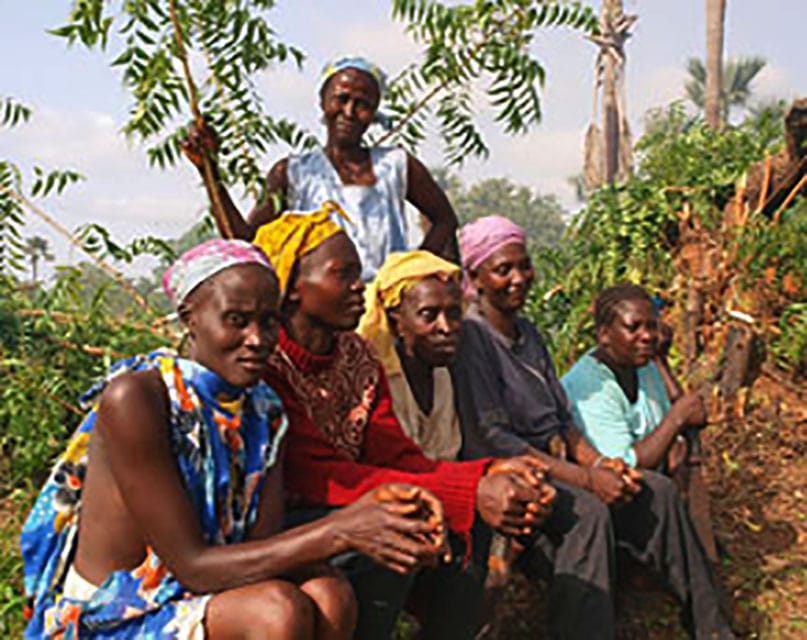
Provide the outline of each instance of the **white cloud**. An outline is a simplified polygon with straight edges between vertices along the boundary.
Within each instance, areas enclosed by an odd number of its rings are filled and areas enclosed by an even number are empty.
[[[316,75],[309,67],[302,71],[293,66],[283,66],[262,74],[257,81],[257,86],[266,111],[272,114],[291,118],[309,128],[313,128],[317,125],[319,113],[319,105],[316,93]]]
[[[83,224],[96,223],[106,226],[116,241],[125,243],[138,236],[151,235],[170,238],[178,235],[200,219],[206,205],[206,198],[191,167],[183,166],[163,171],[149,167],[144,148],[126,143],[114,119],[107,114],[87,111],[63,111],[44,108],[36,110],[29,122],[3,133],[3,156],[21,165],[27,189],[31,187],[32,165],[40,165],[47,170],[73,168],[85,176],[85,181],[68,187],[63,195],[35,201],[51,216],[70,231]],[[70,263],[83,260],[84,256],[65,239],[29,211],[24,232],[26,236],[37,234],[48,237],[59,262]],[[140,271],[137,267],[127,266],[126,271]]]
[[[525,136],[513,137],[497,134],[490,137],[491,156],[487,162],[470,161],[461,174],[465,181],[471,182],[488,177],[506,177],[546,194],[555,194],[568,209],[574,208],[576,204],[573,190],[567,179],[580,171],[582,160],[583,131],[574,129],[545,130],[537,129]]]

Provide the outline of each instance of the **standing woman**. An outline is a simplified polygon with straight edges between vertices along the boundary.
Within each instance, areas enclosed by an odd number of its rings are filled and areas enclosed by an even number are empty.
[[[236,237],[252,241],[259,227],[273,220],[286,209],[297,211],[316,210],[326,200],[336,200],[349,214],[351,220],[335,219],[346,231],[358,250],[363,267],[362,279],[369,282],[390,252],[407,250],[404,204],[409,201],[432,223],[420,247],[438,254],[453,250],[453,235],[457,227],[456,216],[447,198],[425,167],[417,158],[397,147],[366,147],[362,137],[371,124],[379,118],[378,109],[385,86],[385,76],[377,66],[361,57],[342,57],[325,66],[319,89],[320,105],[327,136],[324,148],[299,155],[294,154],[277,161],[266,178],[266,198],[244,219],[236,207],[214,168],[215,180],[208,184],[203,171],[203,153],[217,149],[216,137],[209,128],[196,125],[182,147],[186,155],[199,171],[209,194],[216,190],[224,211],[215,213],[220,232],[229,226]]]

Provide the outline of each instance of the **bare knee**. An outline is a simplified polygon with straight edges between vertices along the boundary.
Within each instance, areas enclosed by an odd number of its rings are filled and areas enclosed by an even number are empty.
[[[291,638],[308,638],[313,637],[314,618],[314,605],[309,597],[293,584],[284,582],[277,582],[275,587],[269,590],[266,599],[262,599],[262,622],[278,629],[276,637]],[[271,637],[275,637],[274,633]]]
[[[313,602],[317,610],[317,637],[324,639],[351,638],[355,629],[358,616],[358,605],[352,588],[348,580],[338,572],[311,578],[301,585],[301,589]]]
[[[314,634],[314,605],[310,598],[296,586],[288,582],[277,580],[273,580],[224,592],[215,596],[209,603],[205,624],[208,639],[215,640],[230,638],[259,639],[272,638],[293,640],[312,638]]]

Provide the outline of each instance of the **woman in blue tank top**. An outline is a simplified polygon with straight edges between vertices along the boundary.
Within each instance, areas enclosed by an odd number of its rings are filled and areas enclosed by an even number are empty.
[[[358,249],[363,266],[363,280],[370,281],[389,253],[409,249],[404,204],[410,201],[428,220],[431,226],[422,241],[421,248],[453,258],[455,252],[453,239],[457,224],[456,216],[446,196],[422,163],[412,155],[397,147],[368,147],[363,144],[363,134],[378,117],[378,108],[384,89],[384,74],[377,66],[360,57],[342,57],[327,65],[323,71],[319,94],[327,136],[325,146],[312,152],[285,157],[274,164],[267,177],[266,200],[258,204],[245,219],[238,210],[216,174],[212,183],[205,179],[202,164],[204,149],[215,150],[215,136],[208,127],[195,125],[182,147],[186,155],[199,170],[209,194],[215,190],[224,211],[214,212],[221,232],[228,226],[237,238],[251,240],[260,226],[269,222],[286,209],[299,211],[316,210],[327,200],[337,201],[349,215],[351,220],[333,219],[342,225]]]

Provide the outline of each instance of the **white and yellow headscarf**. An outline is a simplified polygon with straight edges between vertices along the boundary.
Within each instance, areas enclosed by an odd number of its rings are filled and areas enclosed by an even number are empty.
[[[400,303],[404,293],[426,278],[435,276],[445,281],[452,279],[459,282],[460,270],[458,266],[424,250],[417,250],[408,252],[394,252],[389,255],[366,290],[365,295],[366,310],[360,321],[357,332],[373,346],[382,364],[387,375],[400,372],[401,366],[395,350],[395,340],[388,322],[387,310],[397,307]]]

